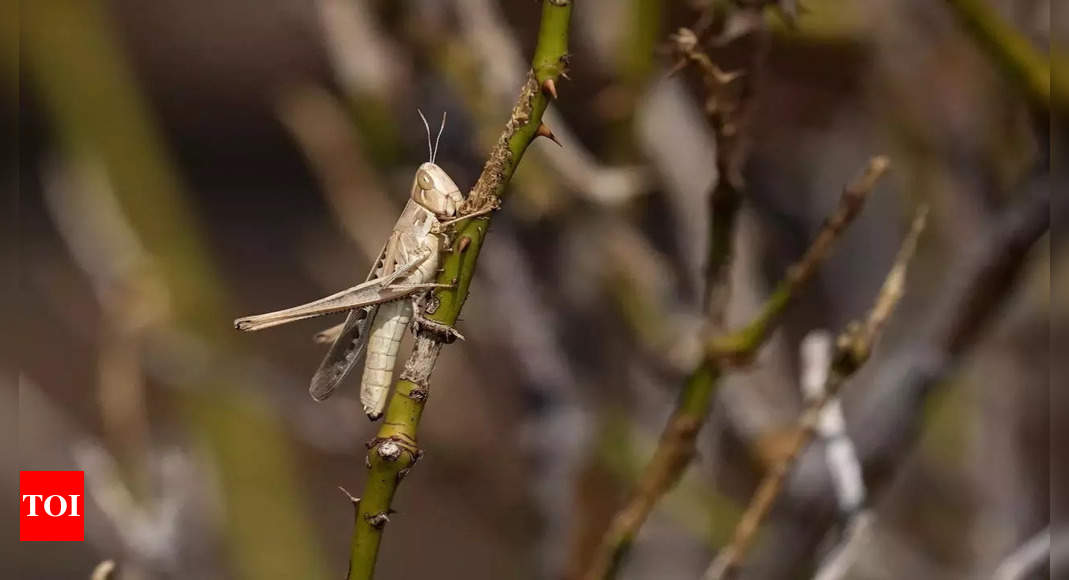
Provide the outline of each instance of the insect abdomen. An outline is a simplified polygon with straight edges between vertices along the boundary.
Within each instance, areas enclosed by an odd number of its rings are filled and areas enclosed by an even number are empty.
[[[391,383],[400,343],[411,317],[411,303],[406,299],[381,305],[369,334],[366,359],[361,385],[361,400],[366,414],[373,420],[382,415]]]

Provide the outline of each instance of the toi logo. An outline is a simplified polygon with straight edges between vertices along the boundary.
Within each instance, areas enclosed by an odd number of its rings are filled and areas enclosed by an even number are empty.
[[[20,541],[84,541],[84,475],[83,471],[20,471]]]

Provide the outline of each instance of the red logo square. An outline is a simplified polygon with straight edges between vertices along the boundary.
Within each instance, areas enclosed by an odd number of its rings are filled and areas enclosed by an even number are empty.
[[[20,541],[84,541],[84,473],[80,471],[20,471]]]

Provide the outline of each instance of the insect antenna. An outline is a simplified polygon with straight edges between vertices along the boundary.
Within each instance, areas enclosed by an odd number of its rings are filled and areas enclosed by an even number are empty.
[[[439,131],[436,137],[432,153],[431,158],[432,163],[435,162],[437,152],[440,139],[443,132],[446,121],[446,113],[447,112],[443,111],[442,119]]]
[[[430,161],[433,163],[434,161],[434,148],[432,147],[431,140],[429,125],[426,119],[421,110],[417,108],[417,112],[422,120],[425,127],[427,139],[428,149]]]

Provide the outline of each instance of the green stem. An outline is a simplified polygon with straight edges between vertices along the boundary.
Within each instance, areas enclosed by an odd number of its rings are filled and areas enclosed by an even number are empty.
[[[615,577],[639,530],[660,499],[677,483],[695,455],[695,441],[707,417],[721,378],[733,365],[750,360],[768,338],[786,309],[830,253],[832,247],[856,216],[881,175],[887,170],[887,158],[877,157],[871,160],[866,171],[844,190],[836,209],[826,221],[803,257],[790,268],[783,280],[751,323],[711,342],[702,361],[686,380],[672,415],[664,429],[656,451],[644,469],[626,503],[614,517],[583,578],[587,580],[607,580]]]
[[[836,398],[841,388],[868,359],[874,344],[903,295],[907,269],[916,249],[918,239],[925,226],[927,210],[923,208],[916,213],[910,232],[905,239],[866,319],[848,324],[835,341],[835,351],[822,393],[808,402],[798,421],[795,437],[788,451],[766,473],[752,496],[750,503],[737,524],[730,544],[722,550],[705,574],[705,578],[719,580],[735,577],[755,539],[761,526],[771,511],[797,461],[816,435],[821,411],[828,403]]]
[[[1052,80],[1055,84],[1053,99],[1054,105],[1060,110],[1069,112],[1069,86],[1063,71],[1058,71],[1052,76],[1050,60],[1032,45],[1029,40],[1004,21],[994,9],[983,0],[947,0],[955,15],[979,44],[1005,73],[1014,80],[1033,104],[1049,112],[1052,105]]]
[[[866,199],[889,166],[889,159],[879,156],[870,160],[867,168],[856,180],[845,188],[836,209],[824,222],[819,233],[802,257],[791,267],[766,301],[757,315],[745,326],[725,336],[715,338],[707,344],[707,356],[716,359],[730,359],[743,362],[747,361],[772,332],[799,289],[815,274],[818,266],[826,257],[833,245],[861,210]]]
[[[383,533],[398,484],[420,457],[417,431],[429,391],[429,381],[443,344],[450,340],[448,333],[424,328],[418,332],[412,354],[406,362],[390,400],[382,426],[370,444],[367,459],[369,474],[362,499],[358,503],[351,548],[348,580],[368,580],[372,578]],[[551,96],[545,88],[547,81],[555,84],[566,71],[569,26],[572,7],[572,0],[544,0],[540,28],[531,71],[505,127],[467,201],[467,209],[472,211],[495,206],[504,195],[506,187],[528,146],[535,138]],[[437,280],[452,287],[436,291],[425,316],[432,322],[445,327],[453,327],[467,297],[479,254],[489,227],[490,215],[484,215],[461,223],[453,239],[452,250],[443,256],[442,271]]]

